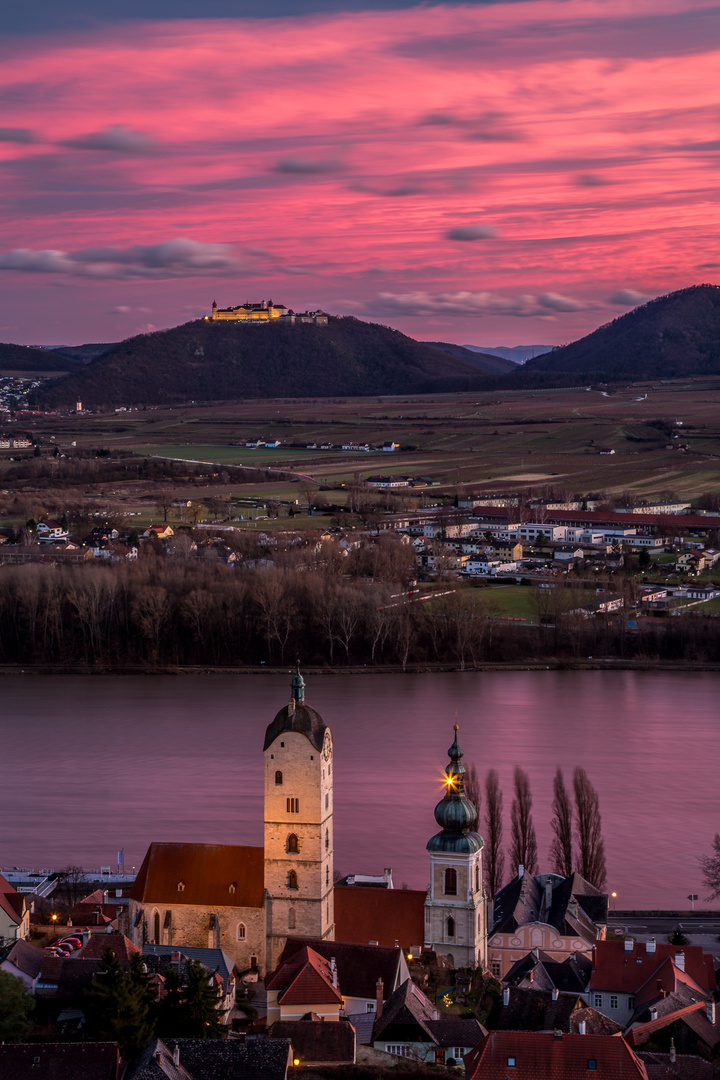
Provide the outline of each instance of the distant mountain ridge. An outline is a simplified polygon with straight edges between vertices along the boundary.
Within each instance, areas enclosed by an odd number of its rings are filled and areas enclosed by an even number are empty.
[[[509,347],[500,346],[492,347],[465,345],[464,348],[470,351],[501,357],[516,364],[520,364],[529,359],[550,351],[555,346],[545,345],[532,345]]]
[[[31,403],[41,407],[71,407],[78,399],[88,408],[257,398],[386,395],[412,393],[476,391],[482,388],[484,377],[478,368],[389,328],[350,317],[331,317],[328,325],[299,324],[291,325],[196,321],[163,331],[140,335],[118,343],[65,378],[49,381],[35,391]]]
[[[474,349],[450,343],[431,341],[424,341],[420,343],[444,352],[477,368],[481,371],[488,374],[501,374],[510,372],[515,366],[511,360],[495,355],[487,354]]]
[[[57,355],[54,351],[39,346],[26,346],[9,343],[0,343],[0,370],[23,372],[66,372],[73,369],[77,366],[77,360],[64,356]]]

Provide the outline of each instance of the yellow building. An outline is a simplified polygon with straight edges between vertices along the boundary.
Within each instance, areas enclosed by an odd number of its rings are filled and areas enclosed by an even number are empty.
[[[328,325],[328,314],[320,309],[302,312],[295,312],[283,305],[277,305],[271,299],[255,303],[247,302],[242,305],[225,309],[218,308],[217,303],[213,301],[210,318],[206,317],[206,321],[236,321],[256,323],[268,323],[279,320],[293,324],[297,322],[324,325]]]

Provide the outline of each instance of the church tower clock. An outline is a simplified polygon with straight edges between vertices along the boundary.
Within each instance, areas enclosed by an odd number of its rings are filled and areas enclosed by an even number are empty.
[[[425,946],[444,956],[455,967],[485,967],[487,952],[486,900],[484,891],[482,869],[482,850],[485,841],[474,829],[477,816],[476,809],[466,796],[464,788],[465,769],[461,762],[463,752],[458,742],[458,726],[454,725],[455,739],[448,752],[450,760],[444,779],[445,787],[444,797],[436,806],[434,814],[441,831],[426,843],[430,858],[431,879],[425,905]]]
[[[305,703],[305,684],[298,666],[292,680],[290,701],[277,715],[267,729],[264,744],[264,857],[267,916],[267,970],[275,966],[288,936],[334,939],[333,885],[333,746],[331,732],[315,709]]]

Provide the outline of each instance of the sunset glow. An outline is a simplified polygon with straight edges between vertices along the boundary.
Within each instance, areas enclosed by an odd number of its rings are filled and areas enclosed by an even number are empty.
[[[416,336],[487,345],[570,341],[648,297],[718,277],[720,114],[716,91],[720,51],[715,7],[670,0],[634,3],[541,0],[488,6],[434,6],[375,12],[338,12],[277,18],[131,22],[45,37],[24,35],[6,42],[0,67],[2,203],[0,340],[45,343],[111,339],[205,315],[214,297],[221,306],[269,297],[299,309],[311,306],[388,323]]]

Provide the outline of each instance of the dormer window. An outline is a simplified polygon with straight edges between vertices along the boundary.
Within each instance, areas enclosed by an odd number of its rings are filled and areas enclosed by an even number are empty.
[[[184,880],[180,880],[177,884],[177,891],[182,893],[185,889],[185,884]]]
[[[231,882],[229,886],[229,893],[233,895],[236,891],[236,882]]]

